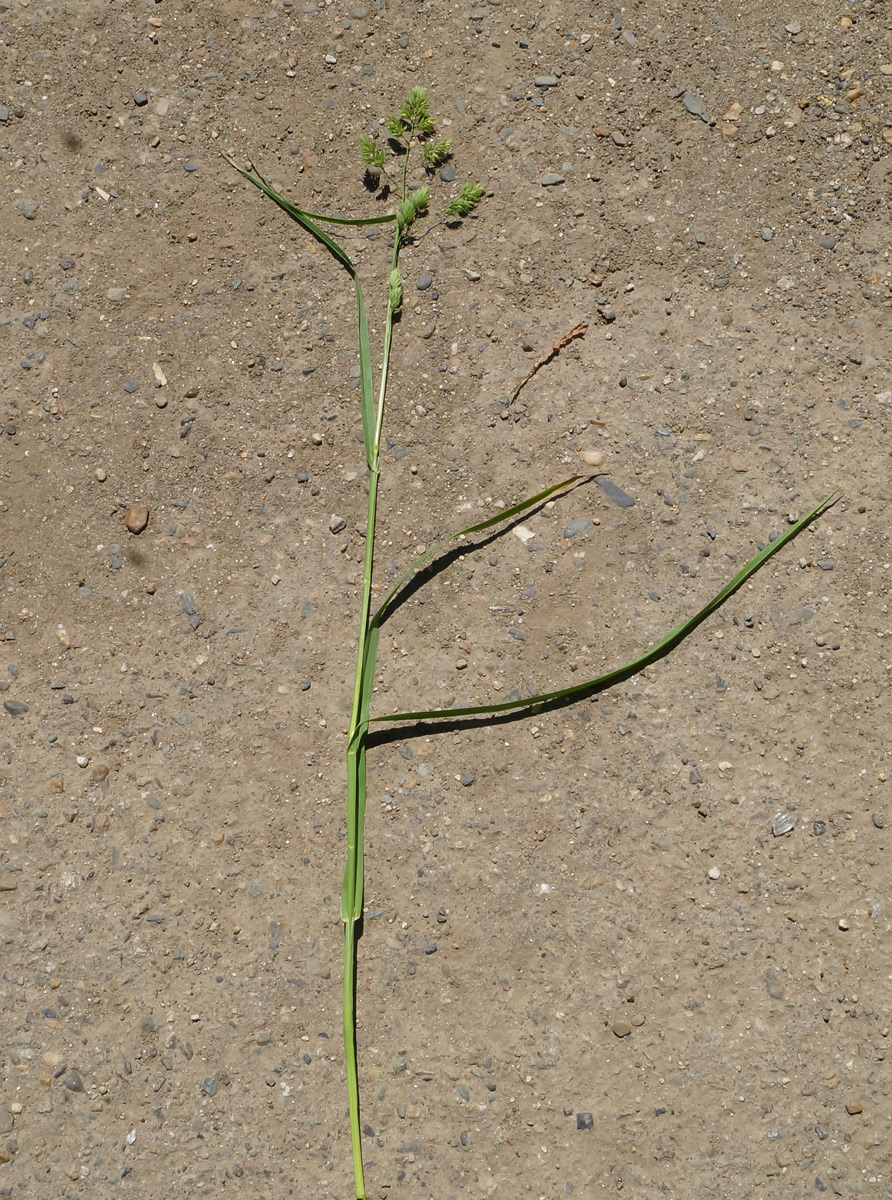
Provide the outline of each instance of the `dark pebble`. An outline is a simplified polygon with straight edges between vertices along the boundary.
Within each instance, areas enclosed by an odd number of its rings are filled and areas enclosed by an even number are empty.
[[[425,949],[425,955],[432,955],[436,953],[438,948],[436,943],[430,943]]]
[[[329,522],[329,529],[332,534],[336,534],[341,532],[346,528],[347,522],[345,518],[335,515],[333,515]]]
[[[878,829],[883,829],[885,825],[885,819],[883,815],[879,813],[872,814],[873,825]]]
[[[148,103],[148,96],[145,90],[138,90],[133,96],[133,103],[138,107],[145,107]]]
[[[468,1135],[467,1131],[462,1131],[460,1135],[460,1144],[465,1148],[468,1144]]]
[[[23,715],[29,711],[29,706],[24,702],[16,700],[8,700],[4,702],[3,706],[8,714],[14,716]]]
[[[833,235],[828,235],[821,238],[819,243],[821,247],[826,250],[832,250],[835,248],[837,239]]]
[[[835,567],[835,560],[827,558],[827,559],[818,560],[817,566],[824,571],[832,571]]]
[[[215,1095],[218,1087],[218,1077],[215,1073],[215,1075],[205,1078],[202,1085],[202,1091],[207,1095],[211,1097]]]
[[[296,479],[298,483],[304,483],[308,482],[308,476],[306,472],[299,471],[296,475]]]
[[[635,499],[605,476],[596,476],[596,484],[604,491],[606,495],[621,507],[629,507],[635,505]]]
[[[138,382],[131,380],[127,380],[124,385],[124,391],[129,394],[132,394],[136,392],[138,388]]]
[[[826,822],[819,819],[814,821],[813,826],[813,831],[815,836],[822,836],[826,831]]]
[[[475,782],[476,776],[474,773],[469,772],[462,775],[461,780],[461,785],[465,787],[469,787]]]
[[[452,166],[447,164],[440,169],[440,179],[444,182],[453,182],[456,178],[456,171]]]
[[[81,1093],[85,1091],[84,1085],[80,1076],[76,1071],[68,1071],[65,1076],[63,1081],[65,1086],[72,1092]]]
[[[191,173],[197,171],[199,168],[199,164],[193,161],[186,161],[184,168],[186,171]]]
[[[593,1128],[593,1113],[576,1113],[576,1124],[577,1130],[587,1130]]]
[[[628,380],[626,376],[622,376],[619,380],[619,388],[626,388],[628,384]]]
[[[432,285],[432,276],[429,274],[423,274],[418,280],[416,284],[417,291],[425,291]]]
[[[197,609],[193,599],[189,594],[184,592],[181,596],[180,599],[181,606],[186,615],[193,616],[197,611]]]
[[[9,120],[10,116],[10,111],[7,106],[0,105],[0,123],[5,123]]]

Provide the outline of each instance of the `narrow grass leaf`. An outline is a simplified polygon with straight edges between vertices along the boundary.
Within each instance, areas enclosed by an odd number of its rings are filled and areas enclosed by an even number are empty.
[[[699,611],[673,628],[649,650],[622,666],[582,683],[518,700],[486,705],[447,709],[397,713],[371,718],[370,724],[387,722],[440,720],[496,714],[556,702],[569,701],[599,692],[641,671],[671,651],[785,545],[840,496],[838,489],[801,518],[773,542],[769,543],[755,556]]]
[[[357,309],[360,358],[360,401],[364,443],[367,463],[371,467],[376,421],[368,324],[360,279],[350,256],[337,242],[316,225],[312,217],[283,197],[258,172],[240,167],[226,152],[220,152],[225,161],[278,205],[282,210],[322,244],[347,271],[353,279]]]
[[[556,493],[585,478],[594,478],[593,473],[585,472],[576,474],[533,495],[479,522],[445,536],[434,544],[428,551],[413,562],[398,580],[372,617],[372,624],[377,627],[383,622],[387,611],[403,586],[435,555],[452,542],[492,527],[512,518],[543,502]]]

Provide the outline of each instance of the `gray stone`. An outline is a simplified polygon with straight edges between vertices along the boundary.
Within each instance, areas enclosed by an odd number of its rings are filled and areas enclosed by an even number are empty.
[[[132,394],[136,392],[138,388],[138,382],[131,380],[127,380],[123,386],[125,393]]]
[[[182,592],[180,599],[181,606],[185,614],[189,616],[196,614],[197,608],[193,599],[188,593]]]
[[[785,988],[783,983],[780,979],[777,972],[774,968],[769,967],[763,972],[763,976],[769,996],[776,999],[783,999],[785,992]]]
[[[591,525],[591,520],[587,518],[577,518],[570,522],[564,530],[563,534],[564,538],[570,539],[582,532]]]
[[[557,87],[559,82],[558,78],[553,75],[543,75],[535,78],[534,82],[535,86],[541,89],[547,89]]]
[[[764,227],[760,229],[759,234],[761,238],[764,242],[769,242],[772,240],[773,234],[772,230],[768,227]]]
[[[8,700],[4,702],[3,707],[9,715],[16,716],[23,715],[29,711],[29,706],[24,702],[16,700]]]
[[[39,209],[39,203],[33,200],[23,199],[18,202],[17,207],[20,214],[27,220],[34,220]]]
[[[440,171],[440,179],[444,182],[453,182],[456,178],[456,171],[451,165],[447,164],[442,167]]]
[[[827,235],[820,239],[820,247],[826,250],[831,250],[835,249],[837,240],[835,236]]]
[[[433,281],[432,277],[429,273],[425,273],[417,280],[416,285],[417,290],[424,291],[430,287]]]
[[[707,119],[707,113],[706,106],[703,100],[690,90],[685,92],[683,99],[683,104],[686,110],[693,115],[699,116],[702,119]]]
[[[544,187],[553,187],[565,183],[565,177],[557,172],[548,172],[541,178],[541,185]]]
[[[598,475],[595,481],[598,486],[604,491],[607,496],[621,507],[629,507],[635,504],[635,499],[606,476]]]
[[[329,529],[332,534],[336,534],[341,532],[346,528],[347,522],[344,518],[333,514],[329,522]]]
[[[0,105],[0,123],[4,123],[8,121],[10,117],[10,110],[6,106]]]
[[[133,104],[138,107],[145,107],[148,103],[148,96],[145,90],[142,89],[133,94]]]

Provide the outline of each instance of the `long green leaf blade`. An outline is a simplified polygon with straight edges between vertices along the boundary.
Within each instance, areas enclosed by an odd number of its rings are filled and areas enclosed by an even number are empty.
[[[840,496],[838,489],[802,517],[773,542],[769,543],[755,556],[699,611],[674,627],[649,650],[622,666],[582,683],[514,701],[460,708],[394,713],[371,718],[369,724],[403,721],[442,720],[496,714],[576,698],[600,691],[643,670],[673,649],[785,545]]]

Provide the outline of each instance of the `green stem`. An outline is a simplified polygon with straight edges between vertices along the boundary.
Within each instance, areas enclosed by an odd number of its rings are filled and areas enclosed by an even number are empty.
[[[372,443],[368,448],[369,482],[362,595],[353,698],[348,733],[347,772],[348,798],[347,827],[348,838],[347,859],[341,896],[341,917],[345,924],[343,987],[343,1023],[351,1139],[357,1200],[366,1200],[362,1157],[356,1030],[356,969],[358,926],[362,916],[364,877],[364,823],[366,792],[365,740],[367,735],[377,644],[377,629],[370,621],[378,490],[380,474],[379,455],[392,337],[394,307],[388,303],[385,327],[379,397]],[[392,269],[397,267],[401,239],[398,229],[394,239]]]

